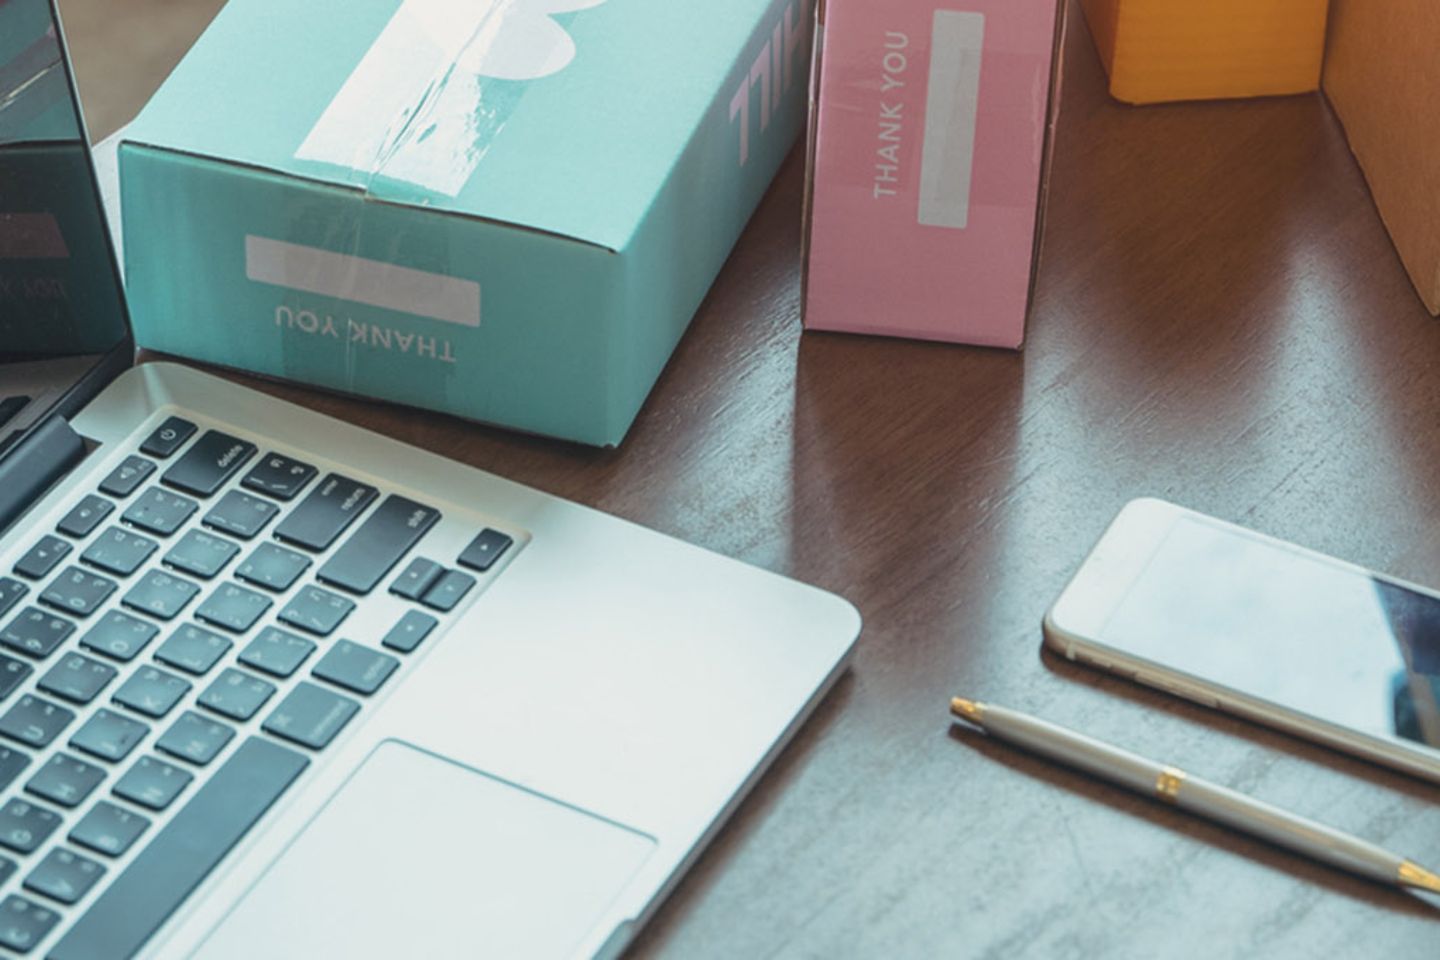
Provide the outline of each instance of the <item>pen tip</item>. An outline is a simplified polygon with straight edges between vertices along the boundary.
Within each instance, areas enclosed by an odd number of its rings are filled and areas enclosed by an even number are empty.
[[[1440,893],[1440,875],[1411,862],[1407,861],[1400,868],[1400,881],[1404,885],[1435,893]]]
[[[982,706],[978,702],[956,697],[951,700],[950,709],[954,716],[973,722],[979,722],[983,712]]]

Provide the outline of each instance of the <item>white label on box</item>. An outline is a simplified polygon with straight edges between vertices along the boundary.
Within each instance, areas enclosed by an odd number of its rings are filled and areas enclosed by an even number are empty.
[[[941,10],[934,13],[931,43],[931,54],[922,156],[918,220],[922,225],[959,229],[967,228],[972,180],[985,19],[982,13]]]
[[[68,259],[69,251],[57,220],[53,215],[46,213],[21,214],[15,213],[0,213],[0,259]]]
[[[470,327],[479,327],[481,318],[481,289],[478,283],[362,258],[250,235],[246,237],[246,276],[253,281]]]

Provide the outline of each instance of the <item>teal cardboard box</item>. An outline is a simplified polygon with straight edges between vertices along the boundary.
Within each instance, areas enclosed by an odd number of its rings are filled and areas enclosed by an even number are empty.
[[[119,153],[127,281],[137,338],[142,346],[245,370],[596,445],[618,445],[804,122],[813,0],[231,0],[128,131]]]

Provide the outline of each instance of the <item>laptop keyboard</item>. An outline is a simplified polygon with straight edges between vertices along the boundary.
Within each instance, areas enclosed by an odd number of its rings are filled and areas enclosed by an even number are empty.
[[[49,960],[112,960],[133,955],[340,733],[406,670],[411,659],[516,546],[512,535],[482,527],[459,555],[439,558],[423,550],[425,537],[442,519],[437,509],[232,434],[170,416],[66,512],[53,531],[38,532],[0,579],[0,955],[42,953]],[[346,623],[365,624],[366,643],[346,637]]]

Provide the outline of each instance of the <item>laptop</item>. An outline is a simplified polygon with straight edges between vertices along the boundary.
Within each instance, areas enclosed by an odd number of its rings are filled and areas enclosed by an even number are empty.
[[[92,960],[135,957],[268,958],[617,957],[845,667],[861,623],[844,600],[188,368],[159,362],[136,366],[123,296],[52,0],[0,0],[0,955]]]

